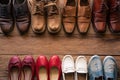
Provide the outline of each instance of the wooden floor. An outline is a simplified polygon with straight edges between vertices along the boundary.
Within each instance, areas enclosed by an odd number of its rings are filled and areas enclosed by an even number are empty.
[[[118,67],[118,80],[120,77],[120,35],[111,34],[107,29],[107,33],[104,35],[99,35],[95,33],[91,27],[88,33],[88,34],[83,36],[79,34],[77,30],[72,34],[74,35],[66,35],[62,29],[59,34],[55,35],[48,34],[47,30],[44,34],[40,35],[36,35],[32,32],[31,28],[30,30],[27,34],[23,36],[19,35],[19,33],[16,28],[14,30],[10,36],[4,36],[1,31],[0,38],[0,80],[8,80],[8,71],[7,67],[8,63],[9,60],[12,56],[17,55],[21,58],[21,60],[23,59],[25,55],[32,55],[35,59],[40,55],[45,55],[49,58],[48,59],[53,55],[59,55],[61,59],[62,59],[64,55],[69,54],[73,56],[74,58],[74,60],[77,56],[82,55],[86,56],[88,60],[91,56],[96,54],[101,56],[101,59],[104,59],[105,56],[110,55],[114,56],[117,61]]]

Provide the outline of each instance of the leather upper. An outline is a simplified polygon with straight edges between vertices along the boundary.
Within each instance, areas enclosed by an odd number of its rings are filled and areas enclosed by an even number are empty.
[[[15,18],[17,27],[21,34],[23,34],[28,31],[28,30],[30,26],[31,19],[30,10],[29,9],[27,0],[23,0],[20,4],[19,0],[17,3],[17,0],[13,0],[13,6],[15,14]]]
[[[61,61],[59,57],[55,55],[51,57],[49,61],[49,70],[53,67],[57,68],[59,73],[58,74],[58,80],[62,79],[61,78]]]
[[[30,80],[34,80],[35,68],[35,62],[33,58],[31,57],[33,56],[27,56],[23,59],[22,64],[22,69],[25,69],[23,68],[27,66],[31,68],[32,72],[32,79]],[[23,72],[24,74],[24,71]],[[25,74],[24,75],[25,77]]]
[[[116,33],[120,32],[120,25],[119,27],[120,23],[120,0],[111,0],[109,1],[110,11],[110,20],[109,25],[111,32],[115,32]]]
[[[39,70],[42,66],[43,67],[46,69],[47,73],[47,79],[49,80],[49,64],[47,58],[44,56],[39,56],[36,61],[36,72],[37,80],[39,80]]]
[[[108,8],[107,4],[105,0],[94,0],[93,7],[93,9],[92,14],[93,12],[92,18],[93,26],[96,32],[100,33],[104,33],[106,31],[106,27],[107,15]]]
[[[67,0],[64,0],[63,14],[62,12],[63,16],[63,19],[62,17],[63,21],[62,20],[63,24],[63,25],[65,32],[69,34],[69,33],[73,33],[75,26],[76,22],[76,18],[77,14],[76,16],[77,8],[77,4],[76,0],[69,0],[71,1]]]
[[[4,34],[8,34],[13,31],[14,26],[12,25],[14,25],[12,13],[12,9],[11,2],[13,1],[9,0],[8,0],[8,4],[7,1],[3,3],[0,3],[0,26]],[[7,4],[6,5],[6,3],[7,3]]]
[[[18,68],[18,72],[19,76],[18,75],[18,80],[20,80],[21,70],[21,65],[22,67],[21,62],[21,61],[19,57],[15,56],[13,56],[10,60],[8,66],[9,77],[10,79],[11,80],[11,71],[14,67]]]

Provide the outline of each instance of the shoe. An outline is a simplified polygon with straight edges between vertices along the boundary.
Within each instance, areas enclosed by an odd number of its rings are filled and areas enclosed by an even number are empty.
[[[22,70],[24,78],[24,80],[34,80],[35,72],[35,64],[34,60],[32,56],[27,56],[23,59],[22,64]]]
[[[110,7],[109,12],[109,19],[110,17],[109,22],[109,27],[111,32],[114,33],[119,33],[120,31],[120,0],[109,0],[109,9]]]
[[[12,4],[11,6],[12,1],[10,0],[1,0],[0,3],[0,26],[3,33],[7,35],[11,32],[13,31],[14,27],[14,22],[12,14]]]
[[[104,70],[104,79],[107,80],[117,80],[117,64],[115,58],[111,56],[106,56],[103,62]]]
[[[77,10],[77,4],[76,0],[64,0],[64,4],[63,13],[62,12],[63,15],[62,22],[64,30],[67,34],[72,34],[74,31],[76,24],[76,18],[77,14],[76,16]]]
[[[50,74],[49,78],[50,76],[50,80],[61,80],[61,61],[59,57],[55,55],[51,57],[49,61],[49,76]]]
[[[31,20],[32,24],[31,23],[32,27],[33,32],[39,34],[45,32],[46,26],[45,13],[45,8],[44,7],[46,2],[41,0],[29,0],[29,3],[31,11],[31,18],[32,16]]]
[[[46,3],[45,7],[47,10],[47,26],[49,34],[50,33],[54,33],[52,34],[57,33],[61,30],[61,17],[62,19],[61,14],[59,3],[59,0],[49,0],[47,4]]]
[[[76,73],[75,74],[76,75],[76,79],[75,80],[78,80],[81,79],[84,80],[84,78],[86,78],[86,80],[87,80],[87,73],[89,72],[87,71],[87,59],[84,56],[78,56],[75,62],[75,69],[76,69]],[[83,77],[83,76],[85,76]],[[83,79],[82,78],[83,78]]]
[[[9,78],[8,76],[9,80],[20,80],[21,79],[20,75],[21,77],[21,61],[19,57],[15,56],[11,58],[9,62],[8,68]]]
[[[49,64],[47,58],[44,56],[39,56],[36,61],[36,72],[37,80],[49,80]]]
[[[90,0],[78,0],[78,10],[77,14],[78,12],[77,17],[78,31],[82,34],[86,34],[87,33],[90,26],[91,20],[91,10],[89,2],[90,4]]]
[[[88,66],[89,80],[94,80],[101,79],[102,80],[103,78],[103,70],[102,63],[99,56],[95,55],[94,56],[93,55],[89,61]]]
[[[16,25],[20,33],[21,34],[25,34],[29,29],[31,21],[31,16],[28,4],[27,0],[13,0],[14,16],[15,14]]]
[[[92,14],[92,21],[94,30],[98,33],[105,33],[106,31],[106,26],[107,22],[106,24],[107,20],[107,14],[108,10],[107,1],[105,0],[93,0]]]
[[[74,80],[75,72],[75,66],[73,57],[70,55],[65,55],[62,60],[62,70],[63,80]]]

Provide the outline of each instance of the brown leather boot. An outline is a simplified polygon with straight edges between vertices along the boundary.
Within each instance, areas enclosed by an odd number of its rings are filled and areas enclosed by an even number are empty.
[[[45,31],[46,27],[46,23],[44,22],[46,22],[45,17],[45,8],[44,7],[46,2],[41,0],[27,0],[29,1],[29,5],[31,10],[31,15],[32,19],[31,17],[32,21],[31,19],[32,24],[31,24],[33,32],[37,34],[43,33]]]
[[[109,9],[110,7],[109,18],[110,18],[109,21],[110,19],[109,23],[109,27],[111,32],[115,33],[119,33],[120,31],[120,0],[109,0]]]
[[[52,34],[57,33],[61,30],[61,13],[59,4],[59,0],[49,0],[47,4],[46,3],[45,7],[47,10],[47,26],[49,33],[54,33]]]
[[[104,33],[106,30],[106,26],[107,12],[108,9],[107,2],[106,0],[93,0],[93,6],[92,11],[93,9],[92,14],[92,20],[93,26],[96,32],[99,33]]]
[[[21,34],[22,34],[26,33],[29,29],[31,21],[31,16],[28,4],[27,0],[13,0],[13,5],[15,17],[16,23],[16,25],[20,33]]]
[[[0,26],[3,33],[7,35],[11,32],[13,31],[14,27],[14,22],[12,14],[12,7],[11,2],[12,4],[11,0],[0,0]]]
[[[90,26],[91,18],[91,11],[89,3],[89,0],[78,0],[78,8],[77,17],[78,31],[82,34],[88,33],[87,32]]]
[[[67,34],[69,34],[73,33],[74,30],[76,25],[76,20],[77,14],[76,16],[77,11],[76,13],[77,9],[77,4],[76,0],[64,0],[64,2],[63,15],[62,22],[64,30]]]

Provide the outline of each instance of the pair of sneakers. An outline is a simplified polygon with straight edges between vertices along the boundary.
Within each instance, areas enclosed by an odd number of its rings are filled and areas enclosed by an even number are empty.
[[[103,64],[99,56],[95,55],[94,56],[93,55],[89,61],[88,67],[89,79],[90,80],[94,80],[98,79],[105,80],[117,80],[117,64],[115,58],[114,58],[111,56],[106,56],[103,61]]]
[[[79,77],[78,76],[79,74],[82,75],[86,76],[86,80],[87,78],[87,71],[88,73],[87,68],[87,59],[83,56],[78,56],[75,61],[75,63],[73,57],[71,55],[68,55],[64,56],[64,57],[62,61],[62,70],[63,80],[66,80],[67,78],[71,80],[75,80],[73,79],[78,80]]]

